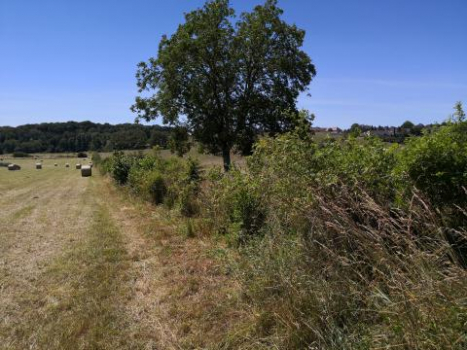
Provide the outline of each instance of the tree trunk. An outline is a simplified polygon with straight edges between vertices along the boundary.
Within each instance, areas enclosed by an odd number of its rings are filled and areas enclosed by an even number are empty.
[[[225,172],[228,172],[230,169],[231,162],[230,153],[230,147],[226,146],[222,148],[223,163]]]

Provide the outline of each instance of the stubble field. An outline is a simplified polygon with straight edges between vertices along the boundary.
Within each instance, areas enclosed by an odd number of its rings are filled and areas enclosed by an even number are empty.
[[[118,188],[93,168],[93,177],[81,177],[80,171],[75,169],[76,159],[44,157],[43,169],[36,171],[34,159],[13,159],[23,169],[11,172],[0,166],[0,349],[175,349],[201,347],[216,344],[223,335],[212,318],[230,309],[223,298],[236,289],[219,271],[222,264],[210,250],[217,251],[218,247],[207,238],[188,240],[176,233],[176,220],[164,211],[137,200]],[[70,163],[70,168],[65,168],[65,162]]]

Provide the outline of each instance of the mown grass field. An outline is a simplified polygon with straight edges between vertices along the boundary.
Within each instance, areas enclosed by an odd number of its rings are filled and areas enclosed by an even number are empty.
[[[208,238],[192,240],[177,234],[176,219],[118,189],[94,169],[92,177],[83,178],[75,167],[76,159],[52,158],[45,156],[42,170],[35,170],[35,159],[13,159],[23,168],[19,171],[10,171],[0,166],[0,349],[170,349],[191,348],[194,343],[203,346],[216,343],[223,335],[216,324],[211,321],[229,307],[222,296],[233,290],[220,271],[222,262]],[[70,162],[70,168],[65,168],[65,162]]]

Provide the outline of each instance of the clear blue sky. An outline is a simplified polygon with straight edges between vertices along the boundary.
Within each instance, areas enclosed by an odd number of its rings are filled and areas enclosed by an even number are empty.
[[[299,106],[310,110],[318,116],[314,125],[347,127],[354,122],[381,125],[398,125],[407,119],[424,123],[444,120],[452,111],[452,107],[457,100],[467,103],[467,0],[283,0],[278,2],[285,11],[284,18],[307,31],[305,47],[317,67],[318,73],[310,88],[311,97],[300,97]],[[137,63],[157,54],[157,46],[162,34],[172,34],[183,19],[183,13],[202,5],[202,0],[121,0],[117,1],[101,0],[0,0],[0,126],[51,121],[84,120],[113,123],[132,122],[135,116],[128,110],[137,92],[134,78]],[[263,1],[231,0],[238,12],[249,9]]]

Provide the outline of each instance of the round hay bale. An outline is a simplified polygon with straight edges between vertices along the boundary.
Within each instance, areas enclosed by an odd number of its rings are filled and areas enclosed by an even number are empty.
[[[12,171],[19,170],[22,168],[19,165],[15,164],[9,164],[8,166],[8,170]]]
[[[76,169],[79,169],[77,170],[81,169],[82,165],[81,167],[81,164],[77,163],[79,164],[76,164]]]
[[[65,166],[67,168],[71,167],[70,166],[69,163],[66,163]]]
[[[57,167],[59,165],[56,163],[54,163],[54,166]]]
[[[83,177],[87,177],[92,176],[92,170],[91,166],[86,165],[81,167],[81,176]]]
[[[39,169],[37,170],[42,169],[42,163],[36,163],[36,169]]]

